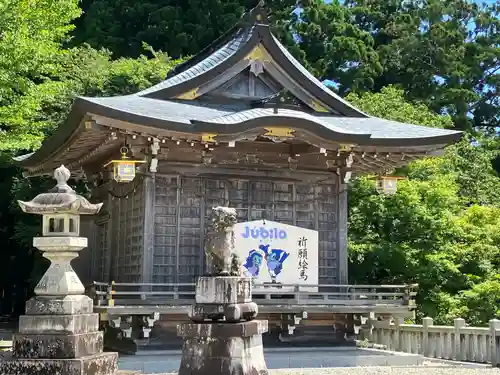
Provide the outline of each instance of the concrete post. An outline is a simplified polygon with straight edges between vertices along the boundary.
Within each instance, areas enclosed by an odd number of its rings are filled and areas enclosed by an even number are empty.
[[[374,342],[374,319],[373,321],[371,317],[368,317],[365,322],[362,326],[363,338],[369,341],[370,342]]]
[[[465,320],[461,318],[458,318],[454,320],[454,326],[455,330],[454,335],[454,341],[453,360],[457,360],[461,361],[466,360],[466,359],[462,353],[461,340],[461,328],[462,328],[466,327]]]
[[[392,349],[396,351],[402,351],[401,344],[401,327],[400,329],[401,324],[404,324],[404,319],[402,318],[396,317],[395,319],[394,317],[395,330],[395,334],[393,343],[393,347]]]
[[[500,320],[494,319],[489,321],[490,335],[489,345],[490,359],[491,363],[493,367],[497,367],[500,363],[500,359],[498,353],[497,337],[500,337],[500,332],[497,331],[500,330]]]
[[[423,355],[427,357],[431,355],[429,341],[429,327],[434,325],[433,324],[433,319],[429,317],[425,317],[422,321],[423,333],[422,342],[422,346],[421,350],[423,354]]]
[[[390,345],[390,332],[391,334],[390,328],[391,322],[390,318],[383,316],[381,321],[377,321],[377,327],[378,337],[377,342],[380,344],[388,346]]]

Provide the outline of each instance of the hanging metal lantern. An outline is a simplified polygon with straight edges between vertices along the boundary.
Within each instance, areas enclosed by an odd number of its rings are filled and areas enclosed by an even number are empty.
[[[145,163],[145,160],[132,160],[127,157],[128,148],[124,146],[120,149],[121,155],[122,153],[121,159],[116,160],[112,160],[103,166],[106,167],[112,165],[113,175],[114,180],[120,183],[124,183],[131,182],[135,178],[136,174],[136,164],[141,163]]]
[[[381,194],[387,194],[385,195],[395,194],[397,191],[397,181],[401,179],[405,179],[403,177],[389,176],[379,176],[376,180],[375,185],[377,192]]]

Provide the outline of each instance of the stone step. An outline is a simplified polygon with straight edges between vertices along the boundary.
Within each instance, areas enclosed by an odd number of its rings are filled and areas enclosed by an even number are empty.
[[[14,354],[17,358],[32,359],[40,358],[41,359],[67,359],[83,357],[100,353],[103,351],[103,332],[94,332],[90,333],[69,335],[43,334],[15,334],[13,338],[13,350]]]
[[[62,374],[75,375],[114,375],[117,370],[117,365],[118,353],[101,353],[85,357],[70,359],[21,359],[13,358],[11,352],[7,355],[2,355],[0,362],[0,374],[5,375],[18,375],[22,374],[37,375]]]

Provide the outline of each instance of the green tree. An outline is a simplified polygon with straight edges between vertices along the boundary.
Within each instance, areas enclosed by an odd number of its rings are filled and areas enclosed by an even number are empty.
[[[33,137],[39,137],[38,131],[32,129],[28,123],[20,124],[15,116],[5,116],[1,109],[14,103],[39,84],[51,79],[57,72],[60,60],[64,57],[66,51],[61,48],[61,43],[68,38],[68,34],[73,28],[70,22],[81,14],[77,0],[61,0],[53,1],[39,0],[35,1],[19,0],[4,0],[0,4],[0,147],[5,148],[16,147],[30,149],[33,145]]]
[[[491,164],[491,159],[499,150],[492,151],[487,139],[472,143],[468,137],[447,149],[444,157],[423,159],[413,163],[398,172],[406,175],[408,179],[398,183],[398,193],[393,196],[378,195],[375,191],[373,181],[366,178],[360,178],[354,181],[349,192],[349,237],[351,282],[364,283],[417,283],[421,286],[418,298],[418,312],[420,317],[426,315],[433,316],[439,323],[450,323],[454,317],[462,316],[475,324],[483,324],[496,315],[496,304],[500,294],[493,294],[483,301],[485,295],[498,289],[500,243],[499,239],[500,179]],[[383,89],[379,94],[351,95],[347,98],[370,114],[395,120],[433,126],[448,126],[452,123],[450,117],[437,115],[423,105],[411,105],[403,101],[403,92],[392,87]],[[476,308],[482,301],[484,305],[481,309]]]
[[[281,35],[289,48],[315,76],[321,79],[328,79],[333,81],[337,84],[336,89],[342,94],[353,91],[364,91],[372,88],[375,80],[383,71],[378,55],[374,49],[374,40],[370,33],[363,30],[351,22],[353,16],[350,9],[342,5],[336,0],[327,3],[322,0],[308,0],[299,2],[300,12],[292,13],[292,19],[287,30],[288,35]]]
[[[499,123],[500,45],[499,18],[500,4],[481,4],[465,0],[433,0],[425,1],[417,0],[405,1],[347,0],[345,4],[354,15],[353,23],[373,36],[375,49],[383,67],[383,73],[376,78],[374,87],[377,91],[388,85],[397,85],[404,89],[407,99],[424,101],[434,112],[451,114],[457,127],[468,129],[474,126],[485,127],[496,127]]]
[[[130,0],[95,0],[83,2],[84,15],[77,21],[76,37],[75,42],[86,42],[95,47],[104,47],[110,49],[116,57],[125,56],[137,57],[142,51],[142,42],[146,42],[156,49],[166,51],[171,56],[177,57],[195,54],[232,28],[244,11],[257,5],[258,0],[181,0],[168,0],[139,2]],[[267,0],[266,4],[275,33],[305,65],[320,77],[334,79],[340,82],[342,91],[371,88],[373,80],[383,71],[373,47],[373,39],[369,34],[350,22],[351,12],[336,1],[327,4],[322,0]]]
[[[177,63],[165,54],[150,51],[154,58],[120,59],[112,60],[109,52],[95,50],[87,46],[68,49],[63,47],[73,27],[70,22],[80,15],[77,1],[34,1],[8,0],[0,3],[0,170],[2,177],[0,188],[2,198],[0,202],[0,247],[5,250],[0,252],[0,294],[7,296],[2,302],[2,310],[7,313],[23,311],[25,294],[32,288],[31,281],[38,280],[44,265],[40,260],[39,252],[33,251],[30,239],[40,231],[40,223],[35,216],[22,214],[17,206],[17,199],[29,200],[42,191],[46,191],[53,183],[42,178],[23,179],[19,171],[11,165],[10,159],[14,153],[31,151],[39,147],[44,138],[60,125],[66,116],[76,95],[109,95],[128,94],[150,86],[162,80],[168,71]]]
[[[154,49],[168,52],[170,56],[178,57],[196,54],[203,48],[219,37],[233,26],[246,9],[255,6],[256,2],[252,0],[172,0],[146,1],[124,0],[88,0],[81,3],[85,13],[76,23],[78,27],[75,31],[76,42],[85,42],[96,48],[104,47],[112,51],[115,57],[137,57],[143,52],[142,47],[143,42],[150,44]]]

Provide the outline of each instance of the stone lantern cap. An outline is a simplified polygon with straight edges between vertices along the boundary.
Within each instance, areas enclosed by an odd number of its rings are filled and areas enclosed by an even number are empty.
[[[21,208],[24,212],[44,215],[49,214],[62,213],[78,215],[86,214],[90,215],[97,214],[102,207],[102,203],[96,204],[92,204],[85,198],[77,194],[67,183],[71,175],[69,170],[63,165],[54,170],[54,177],[58,184],[48,192],[37,195],[34,199],[28,202],[18,201]]]

